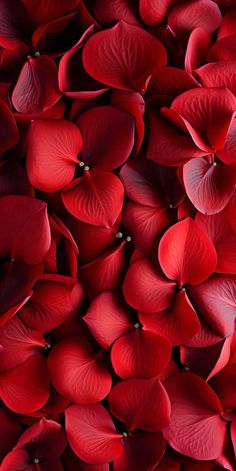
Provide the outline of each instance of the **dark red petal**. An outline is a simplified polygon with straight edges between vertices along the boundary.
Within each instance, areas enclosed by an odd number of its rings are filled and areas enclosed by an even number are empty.
[[[95,403],[105,398],[111,389],[112,381],[107,369],[104,365],[100,354],[95,354],[92,349],[88,341],[80,337],[71,337],[59,343],[50,353],[48,361],[49,369],[53,385],[58,392],[72,401],[84,404]]]
[[[42,332],[36,331],[24,326],[18,316],[15,316],[7,322],[4,326],[0,328],[0,342],[1,346],[0,353],[0,372],[13,368],[22,363],[29,357],[34,354],[38,353],[40,348],[43,348],[46,344]]]
[[[36,265],[44,259],[49,249],[50,243],[50,231],[47,213],[47,205],[42,201],[28,197],[22,196],[8,196],[0,198],[0,218],[4,223],[4,230],[0,234],[0,257],[10,256],[21,260],[28,264]]]
[[[223,61],[219,62],[215,62],[207,64],[200,68],[195,71],[197,77],[204,87],[227,87],[232,93],[236,94],[236,78],[234,72],[236,64],[236,61]]]
[[[1,462],[6,455],[11,451],[17,440],[22,431],[22,427],[11,415],[2,405],[0,411],[0,419],[1,423],[0,438],[1,442],[0,459]]]
[[[99,465],[95,465],[87,463],[76,456],[70,448],[67,448],[66,452],[62,457],[62,462],[66,471],[72,471],[76,470],[83,471],[109,471],[109,463]]]
[[[152,314],[143,313],[139,313],[138,316],[145,330],[151,331],[167,338],[173,346],[182,344],[194,337],[200,329],[200,323],[196,314],[185,292],[181,289],[173,299],[172,304],[164,311]]]
[[[83,176],[73,181],[63,192],[62,196],[63,202],[66,208],[73,216],[82,221],[92,225],[108,227],[112,226],[118,217],[122,209],[124,194],[123,186],[118,178],[111,173],[98,171],[85,171]]]
[[[65,425],[68,442],[73,450],[79,458],[89,463],[96,464],[101,464],[109,462],[117,458],[121,453],[123,449],[123,446],[121,441],[122,435],[118,434],[110,416],[106,409],[101,404],[96,404],[92,405],[74,405],[68,408],[65,413],[66,419],[66,425]]]
[[[236,144],[235,146],[236,138],[236,120],[234,119],[231,125],[225,141],[224,146],[221,150],[217,152],[217,155],[221,161],[228,165],[230,164],[234,164],[236,161]],[[235,64],[236,66],[236,61]]]
[[[24,6],[21,1],[17,0],[13,0],[11,4],[6,0],[1,0],[0,11],[1,20],[0,31],[0,45],[4,48],[13,50],[23,46],[24,48],[27,41],[27,31],[29,35],[30,27],[27,12]]]
[[[101,347],[105,349],[108,349],[116,339],[120,337],[128,331],[132,325],[129,319],[127,309],[124,305],[114,291],[104,291],[95,298],[90,305],[85,316],[83,318],[92,334]]]
[[[27,9],[33,22],[37,24],[46,23],[52,20],[60,17],[77,6],[80,0],[68,0],[66,3],[62,0],[52,0],[49,2],[46,0],[39,0],[37,4],[35,4],[34,0],[22,0]]]
[[[55,459],[60,457],[64,450],[66,446],[66,441],[65,434],[63,430],[61,425],[54,421],[43,418],[38,422],[33,425],[24,432],[19,439],[14,449],[25,448],[29,451],[31,455],[40,457],[44,459]]]
[[[235,383],[236,385],[235,378],[236,368],[235,364],[230,364],[225,366],[226,367],[210,380],[210,383],[218,395],[222,403],[225,412],[230,411],[235,408],[236,392]]]
[[[230,166],[226,166],[218,165],[214,166],[202,158],[197,159],[193,159],[184,165],[183,172],[184,183],[187,194],[196,209],[205,214],[211,215],[222,211],[235,192],[236,176],[236,169],[234,165]]]
[[[217,255],[217,265],[215,271],[219,273],[232,274],[236,274],[236,255],[234,250],[236,242],[236,235],[231,225],[229,212],[225,209],[219,213],[209,216],[197,213],[195,220],[198,225],[208,236],[212,241],[216,249]]]
[[[0,196],[17,195],[27,196],[34,197],[34,190],[29,181],[26,173],[22,166],[18,162],[17,160],[5,160],[0,163]]]
[[[203,379],[191,373],[182,373],[168,380],[165,385],[171,402],[171,413],[170,424],[164,431],[164,436],[175,450],[185,455],[198,460],[209,460],[217,458],[223,451],[226,432],[225,424],[220,417],[222,411],[222,407],[218,398],[214,392]]]
[[[219,40],[225,37],[230,36],[236,33],[236,8],[232,9],[223,16],[222,21],[220,27],[218,31],[218,35],[217,36],[218,40]]]
[[[166,441],[161,433],[145,433],[138,435],[130,435],[124,440],[124,444],[123,453],[114,461],[113,466],[114,471],[122,471],[126,470],[139,471],[143,471],[145,468],[150,469],[155,469],[162,457],[165,451],[166,447]],[[168,469],[168,471],[173,471],[169,469]]]
[[[213,34],[218,27],[220,26],[222,18],[220,10],[218,6],[213,2],[209,0],[194,0],[190,2],[186,1],[174,7],[171,11],[168,17],[168,25],[175,34],[181,39],[186,40],[186,39],[194,28],[201,27],[210,34]]]
[[[115,23],[120,20],[123,20],[130,24],[136,25],[140,25],[140,21],[138,19],[138,13],[135,2],[128,0],[101,0],[97,1],[89,0],[89,6],[94,16],[99,22],[99,24],[107,26],[113,25]]]
[[[141,429],[150,432],[155,432],[159,431],[169,423],[170,411],[170,404],[168,396],[162,384],[156,379],[152,380],[136,379],[130,379],[122,382],[114,386],[110,394],[108,399],[111,412],[115,417],[125,424],[130,432],[136,429]]]
[[[27,172],[30,180],[33,186],[43,191],[52,192],[58,191],[70,183],[74,175],[75,167],[78,163],[77,157],[82,147],[82,138],[80,132],[76,126],[68,121],[60,120],[47,120],[43,121],[37,121],[33,122],[29,131],[27,138]]]
[[[199,149],[192,141],[190,137],[174,127],[166,120],[161,115],[150,113],[148,115],[148,137],[147,158],[166,166],[172,165],[176,166],[181,165],[186,162],[191,158],[195,157],[199,157],[206,154],[206,151]]]
[[[199,284],[212,274],[217,264],[217,256],[214,246],[211,241],[200,228],[196,224],[191,218],[187,218],[177,223],[166,231],[160,242],[158,252],[158,256],[161,267],[167,277],[173,280],[177,280],[182,287],[185,283],[193,284]]]
[[[131,153],[134,143],[134,132],[135,130],[133,117],[123,111],[111,106],[103,106],[101,107],[91,108],[80,116],[77,123],[82,135],[83,143],[83,147],[81,151],[81,159],[90,164],[95,168],[108,171],[113,170],[125,162]]]
[[[234,450],[234,454],[236,457],[236,420],[234,420],[231,424],[230,430],[231,438],[233,445]]]
[[[236,312],[236,277],[232,275],[215,275],[198,286],[190,287],[189,289],[190,297],[195,306],[197,307],[208,324],[214,331],[217,334],[222,337],[227,337],[233,334],[234,330],[234,324]]]
[[[0,375],[0,393],[2,400],[6,405],[7,407],[15,412],[22,414],[30,414],[41,408],[47,401],[50,393],[49,384],[49,379],[47,369],[46,360],[40,355],[34,355],[19,366]]]
[[[169,95],[174,97],[190,89],[195,88],[200,86],[196,79],[185,71],[174,67],[163,66],[153,73],[148,87],[148,91],[152,94]]]
[[[85,265],[79,270],[79,274],[83,283],[86,288],[87,295],[91,297],[95,296],[101,292],[107,290],[112,290],[117,289],[120,287],[123,280],[124,272],[127,262],[127,258],[125,250],[125,241],[123,241],[120,246],[114,248],[114,246],[109,250],[99,257],[93,261]]]
[[[110,29],[96,33],[89,39],[84,48],[83,53],[83,64],[87,72],[94,78],[102,82],[111,87],[123,90],[135,90],[143,93],[146,89],[149,77],[155,69],[166,63],[166,51],[160,42],[144,30],[121,21],[116,25]]]
[[[139,5],[139,7],[140,15],[145,24],[149,26],[154,26],[158,24],[163,22],[170,9],[174,6],[175,3],[177,3],[177,0],[164,0],[161,2],[157,2],[150,0],[140,0]]]
[[[113,346],[111,352],[111,359],[114,370],[122,379],[137,378],[146,379],[155,377],[164,369],[170,359],[171,349],[170,343],[165,338],[153,333],[138,329],[136,329],[131,332],[126,334],[116,341]]]
[[[145,312],[159,312],[168,307],[171,303],[175,288],[175,283],[167,280],[159,275],[148,259],[141,259],[131,265],[124,281],[123,290],[126,301],[134,308]]]
[[[12,112],[6,104],[1,98],[0,100],[0,152],[3,152],[10,148],[15,146],[17,143],[19,139],[19,135],[15,119]]]
[[[192,73],[196,69],[206,62],[207,58],[207,54],[210,44],[211,37],[204,28],[199,27],[194,29],[190,35],[187,46],[186,50],[185,59],[185,70],[190,73]]]
[[[23,307],[19,313],[21,320],[28,326],[34,329],[44,331],[48,331],[55,328],[66,320],[73,310],[72,299],[71,293],[65,285],[48,281],[42,281],[37,283],[33,291],[33,294],[28,303]]]
[[[182,117],[188,121],[193,128],[201,137],[206,144],[212,147],[212,149],[220,149],[223,147],[227,132],[232,120],[233,114],[236,108],[236,97],[228,89],[220,88],[195,88],[184,93],[177,97],[171,105],[171,109],[179,113]]]
[[[235,50],[236,40],[236,35],[232,35],[232,36],[225,37],[215,43],[210,49],[208,55],[208,62],[223,61],[232,61],[236,60],[236,54]]]
[[[57,72],[57,67],[53,60],[46,56],[43,55],[36,58],[31,58],[24,64],[12,94],[12,102],[16,110],[23,113],[32,113],[41,112],[51,107],[60,99],[61,95],[58,87]]]

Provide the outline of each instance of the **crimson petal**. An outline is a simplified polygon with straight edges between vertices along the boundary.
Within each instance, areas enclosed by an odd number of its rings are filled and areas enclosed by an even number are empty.
[[[130,435],[124,440],[124,444],[123,453],[114,461],[113,466],[114,471],[122,471],[126,470],[139,471],[143,471],[145,468],[150,469],[156,469],[157,465],[159,470],[158,464],[163,456],[166,448],[166,441],[161,433],[145,433],[138,435]],[[172,471],[172,469],[168,468],[168,471]]]
[[[46,0],[39,0],[36,6],[34,0],[22,0],[28,11],[33,22],[37,24],[46,23],[62,16],[69,11],[75,8],[81,0],[68,0],[65,5],[64,0],[50,0],[50,3]]]

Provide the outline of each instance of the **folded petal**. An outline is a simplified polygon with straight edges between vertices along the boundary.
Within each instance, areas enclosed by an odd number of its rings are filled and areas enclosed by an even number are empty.
[[[123,379],[136,378],[146,379],[155,377],[164,369],[170,359],[171,347],[167,339],[151,332],[148,332],[142,329],[135,328],[136,329],[126,334],[117,340],[114,344],[111,351],[111,359],[112,365],[117,375]]]
[[[95,403],[105,398],[110,391],[112,382],[111,377],[101,358],[101,354],[96,354],[92,349],[88,341],[80,337],[71,337],[64,340],[54,347],[49,356],[48,363],[52,382],[56,390],[62,395],[74,402],[85,404]]]
[[[64,322],[69,316],[73,310],[72,297],[68,287],[62,284],[48,281],[39,281],[36,285],[33,291],[33,294],[28,303],[23,307],[19,313],[20,318],[25,324],[33,329],[44,331],[48,331],[53,329]]]
[[[111,106],[100,106],[102,107],[91,108],[80,115],[77,123],[82,135],[83,143],[83,147],[81,153],[81,159],[90,164],[95,168],[108,171],[113,170],[125,162],[128,158],[132,150],[134,143],[134,134],[135,130],[133,118],[128,113]]]
[[[101,464],[109,462],[117,458],[121,453],[123,449],[123,446],[121,441],[122,435],[118,434],[110,416],[106,409],[101,404],[96,404],[92,405],[74,405],[68,408],[65,413],[66,419],[66,425],[65,425],[68,442],[75,453],[80,458],[85,461],[92,464]]]
[[[197,210],[198,209],[202,213],[211,215],[220,212],[226,205],[235,192],[236,178],[236,168],[234,165],[230,166],[217,165],[215,166],[207,162],[204,158],[199,159],[193,159],[184,165],[183,172],[184,185],[189,198]]]
[[[157,312],[161,311],[169,306],[172,300],[175,290],[175,283],[167,280],[158,274],[148,259],[141,259],[131,265],[127,273],[124,281],[123,290],[126,301],[134,308],[146,312]]]
[[[213,275],[212,277],[200,285],[189,288],[190,299],[200,312],[203,317],[208,324],[214,331],[217,334],[222,337],[227,337],[233,334],[236,311],[236,276],[230,275]]]
[[[75,167],[78,163],[77,157],[82,147],[82,138],[80,132],[76,126],[68,121],[60,120],[46,120],[44,121],[36,121],[32,123],[27,138],[27,172],[31,182],[34,187],[47,192],[54,192],[61,189],[70,183],[74,175]]]
[[[16,110],[23,113],[32,113],[41,112],[51,107],[60,99],[61,95],[58,87],[57,72],[57,67],[54,61],[50,58],[44,55],[35,58],[31,58],[27,60],[22,69],[12,94],[12,102]]]
[[[132,326],[131,322],[128,316],[127,308],[114,291],[104,291],[95,298],[90,305],[83,319],[86,323],[90,331],[98,343],[102,348],[107,349],[112,345],[115,340],[127,332]]]
[[[196,314],[185,292],[182,290],[177,292],[173,299],[172,304],[165,310],[161,312],[150,314],[139,312],[138,316],[145,330],[153,332],[167,338],[173,346],[182,344],[194,337],[200,329],[200,323]]]
[[[196,76],[200,83],[205,87],[225,87],[229,89],[236,96],[236,76],[234,72],[235,71],[236,61],[221,61],[219,62],[214,62],[206,64],[201,67],[195,71]]]
[[[170,404],[168,396],[163,385],[156,379],[147,380],[141,379],[131,379],[122,382],[114,386],[108,398],[110,410],[113,415],[119,420],[125,424],[130,432],[136,429],[141,429],[150,432],[156,432],[168,425],[170,414]]]
[[[31,356],[23,363],[15,368],[8,371],[0,375],[0,396],[7,407],[17,413],[22,414],[30,414],[41,408],[47,401],[50,393],[48,372],[45,358],[38,354]]]
[[[206,30],[200,27],[196,27],[192,32],[189,37],[185,55],[185,70],[190,73],[191,73],[203,64],[207,62],[207,54],[210,44],[211,38],[209,34]]]
[[[95,79],[111,87],[123,90],[135,90],[141,93],[145,92],[148,79],[154,70],[160,66],[166,64],[166,51],[160,42],[144,30],[121,21],[112,28],[96,33],[89,39],[84,48],[83,53],[83,64],[86,71]]]
[[[200,228],[196,224],[191,218],[187,218],[177,223],[167,230],[161,239],[158,251],[158,256],[161,267],[167,277],[173,280],[177,280],[181,287],[187,283],[195,285],[200,283],[210,276],[213,272],[216,266],[217,260],[217,256],[214,246],[211,241]]]
[[[225,424],[221,418],[222,408],[220,401],[214,392],[206,382],[201,378],[191,373],[183,373],[175,376],[167,381],[165,386],[171,402],[171,411],[170,424],[164,431],[164,436],[175,450],[194,459],[201,460],[209,460],[218,458],[223,451],[226,432]]]
[[[98,171],[85,171],[83,176],[75,180],[63,191],[62,198],[64,204],[66,208],[73,216],[82,221],[97,226],[109,227],[113,225],[118,217],[122,209],[124,194],[123,186],[118,178],[111,173]]]

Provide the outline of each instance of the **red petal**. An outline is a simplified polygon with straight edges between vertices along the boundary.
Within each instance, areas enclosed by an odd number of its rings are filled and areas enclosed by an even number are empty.
[[[112,365],[115,371],[122,379],[137,378],[145,379],[157,376],[166,366],[170,358],[171,349],[169,342],[165,338],[153,333],[138,329],[135,330],[125,335],[116,341],[111,350],[111,357]]]
[[[187,218],[177,223],[166,231],[161,240],[159,246],[158,255],[160,264],[162,269],[168,278],[178,281],[181,286],[187,283],[194,284],[198,284],[210,276],[216,267],[217,259],[215,248],[210,240],[203,231],[199,229],[195,222],[191,218]]]
[[[17,440],[22,431],[22,428],[20,424],[16,421],[14,419],[10,414],[5,408],[1,406],[0,411],[1,430],[0,433],[1,447],[0,456],[0,460],[1,462],[6,455],[6,454],[11,451]]]
[[[231,424],[230,430],[231,438],[233,445],[234,450],[234,454],[236,457],[236,420],[234,420]]]
[[[164,431],[164,436],[175,450],[185,455],[198,460],[209,460],[217,458],[223,451],[226,432],[226,427],[219,415],[222,413],[222,408],[219,400],[215,393],[207,384],[204,380],[191,373],[184,373],[167,380],[166,387],[171,403],[171,412],[170,425]]]
[[[35,4],[34,0],[22,0],[27,9],[33,22],[37,24],[46,23],[62,16],[69,11],[76,7],[80,0],[68,0],[65,5],[64,0],[50,0],[50,3],[46,0],[40,0]]]
[[[222,21],[220,27],[218,31],[218,35],[217,36],[218,40],[228,36],[234,35],[236,32],[236,8],[232,9],[223,16]]]
[[[184,183],[187,194],[196,209],[205,214],[215,214],[223,210],[226,205],[235,192],[236,176],[236,169],[234,165],[230,166],[225,166],[219,165],[213,166],[204,159],[193,159],[184,165],[183,172]]]
[[[148,259],[141,259],[131,265],[128,271],[124,282],[123,289],[125,298],[128,303],[129,304],[136,309],[146,312],[159,312],[166,308],[170,305],[174,292],[175,286],[175,282],[170,282],[158,274]]]
[[[136,7],[135,2],[127,0],[101,0],[93,2],[93,0],[89,3],[89,8],[90,8],[94,16],[99,22],[99,24],[107,26],[111,25],[115,23],[120,20],[123,20],[130,24],[136,25],[140,25],[140,21],[138,19],[138,12]]]
[[[89,463],[96,464],[101,464],[106,463],[115,459],[121,454],[123,448],[121,440],[122,435],[118,434],[107,410],[101,404],[95,404],[93,405],[74,405],[68,408],[65,413],[66,419],[66,432],[69,443],[75,453],[83,460]]]
[[[111,389],[111,377],[102,361],[101,355],[94,353],[88,341],[80,337],[71,337],[59,343],[52,351],[49,356],[48,363],[53,385],[58,392],[69,399],[73,402],[77,402],[83,404],[88,404],[97,402],[105,398]]]
[[[119,247],[114,247],[89,264],[85,265],[81,268],[79,272],[81,279],[86,287],[87,295],[93,297],[103,291],[108,290],[118,289],[120,287],[123,280],[124,273],[124,269],[126,268],[127,257],[125,251],[125,242],[123,241]]]
[[[229,90],[222,88],[195,88],[184,93],[175,99],[171,106],[172,109],[180,114],[184,119],[188,121],[193,128],[199,135],[207,145],[211,146],[212,149],[221,149],[223,146],[227,132],[232,120],[233,114],[236,108],[236,97]]]
[[[49,249],[50,243],[50,231],[47,213],[47,205],[43,202],[39,200],[23,196],[8,196],[0,198],[0,218],[4,223],[4,230],[0,234],[0,257],[10,256],[21,260],[28,264],[36,265],[44,259]]]
[[[82,140],[80,132],[77,127],[68,121],[58,120],[47,120],[43,121],[37,121],[32,124],[27,137],[27,142],[28,146],[27,153],[27,170],[29,178],[33,186],[47,192],[54,192],[61,189],[70,183],[73,178],[76,164],[78,164],[77,156],[82,147]]]
[[[83,176],[73,181],[64,191],[62,197],[66,209],[75,217],[84,222],[98,226],[110,227],[114,224],[122,209],[124,194],[123,186],[118,178],[114,175],[108,172],[92,171],[85,171]]]
[[[105,349],[108,349],[116,339],[120,337],[128,331],[132,325],[129,319],[127,309],[117,296],[115,292],[109,291],[104,291],[95,298],[90,305],[85,316],[83,318],[92,334],[100,346]]]
[[[210,44],[211,37],[204,28],[199,27],[194,29],[190,35],[187,46],[186,50],[185,59],[185,70],[190,73],[191,73],[207,61],[207,54]]]
[[[230,215],[226,209],[214,215],[209,216],[197,213],[195,220],[198,225],[208,236],[212,241],[216,249],[217,255],[217,265],[215,271],[219,273],[232,274],[236,274],[236,255],[234,250],[236,242],[236,235],[232,228],[230,220]]]
[[[232,35],[232,36],[225,37],[215,43],[210,49],[208,55],[208,62],[223,61],[232,61],[236,60],[236,54],[235,50],[236,40],[236,35]]]
[[[173,67],[163,66],[154,73],[152,75],[151,79],[149,83],[148,91],[152,94],[168,95],[172,96],[176,96],[190,89],[194,88],[199,87],[199,84],[192,75],[188,74],[186,71]]]
[[[57,67],[53,60],[46,56],[43,55],[36,58],[31,58],[24,64],[12,94],[12,102],[16,110],[23,113],[32,113],[41,112],[51,107],[60,99],[61,95],[58,87],[57,72]]]
[[[235,378],[236,368],[235,363],[231,365],[227,365],[226,367],[210,380],[210,383],[218,395],[222,403],[225,412],[230,411],[235,408],[236,393],[235,382]]]
[[[82,471],[109,471],[109,465],[108,463],[99,465],[95,465],[87,463],[86,462],[79,459],[73,452],[70,448],[67,448],[67,449],[62,458],[62,462],[66,471],[73,471],[77,470]]]
[[[33,425],[24,432],[19,439],[14,449],[22,448],[26,448],[30,452],[31,456],[39,456],[44,459],[55,459],[60,457],[64,450],[66,446],[66,440],[64,431],[62,430],[62,426],[56,422],[44,418],[37,422]]]
[[[177,6],[172,9],[168,17],[168,25],[175,34],[181,39],[185,40],[188,35],[192,32],[192,30],[198,27],[201,27],[210,34],[213,34],[218,27],[220,26],[222,18],[220,10],[218,6],[213,2],[209,0],[194,0],[190,3],[186,1]]]
[[[13,115],[11,111],[2,99],[0,99],[0,152],[3,152],[12,147],[16,145],[19,139],[19,135],[14,116]]]
[[[130,115],[119,109],[109,106],[103,106],[101,107],[91,108],[80,116],[77,123],[82,135],[83,143],[83,147],[81,153],[81,159],[90,164],[95,168],[108,171],[113,170],[125,162],[131,153],[134,143],[134,120]]]
[[[154,26],[164,21],[166,16],[171,8],[172,8],[177,1],[178,0],[164,0],[161,2],[157,2],[150,0],[140,0],[139,4],[140,15],[145,24],[149,26]]]
[[[1,471],[34,471],[36,467],[32,463],[30,459],[30,457],[27,451],[23,449],[19,449],[21,450],[13,450],[8,453],[5,458],[1,464]]]
[[[165,451],[166,447],[166,443],[164,438],[161,433],[147,433],[139,435],[131,435],[127,437],[124,441],[123,453],[114,461],[113,466],[114,471],[122,471],[127,470],[138,471],[142,471],[146,469],[155,469],[162,457]],[[169,468],[168,471],[172,471]]]
[[[21,310],[19,314],[21,319],[25,324],[34,329],[44,331],[48,331],[53,329],[65,321],[73,310],[71,293],[65,285],[48,281],[42,281],[37,283],[33,291],[33,294],[29,301]]]
[[[25,171],[18,162],[19,161],[11,159],[0,162],[0,196],[17,195],[27,196],[34,197],[34,190],[29,181],[27,175]]]
[[[222,276],[218,275],[214,275],[208,280],[207,280],[202,284],[198,286],[190,287],[189,290],[192,302],[196,305],[204,318],[214,331],[214,332],[222,337],[227,337],[233,334],[234,330],[234,324],[236,312],[236,277],[232,275],[226,275]]]
[[[102,82],[111,87],[123,90],[135,90],[142,93],[146,90],[148,78],[156,68],[166,63],[166,53],[164,48],[160,42],[148,33],[142,29],[121,21],[111,29],[99,32],[93,35],[86,44],[83,51],[83,63],[86,71],[94,78]]]
[[[168,425],[170,414],[170,402],[164,387],[157,379],[152,380],[136,379],[132,379],[130,380],[124,381],[114,386],[114,387],[109,395],[109,404],[111,412],[116,418],[125,424],[130,432],[136,429],[140,429],[151,432],[156,432]]]
[[[21,365],[4,373],[5,374],[0,375],[0,394],[3,402],[5,403],[7,407],[15,412],[22,414],[30,414],[41,408],[47,401],[50,394],[48,373],[47,370],[46,361],[41,355],[33,355]]]
[[[169,308],[161,312],[153,314],[139,313],[138,316],[145,329],[165,337],[168,339],[173,346],[182,344],[189,340],[196,335],[200,328],[200,324],[197,316],[189,301],[185,292],[181,290],[173,297],[173,301]]]
[[[221,161],[228,165],[230,164],[234,164],[236,161],[236,148],[235,144],[236,138],[236,120],[233,120],[226,138],[223,149],[217,152],[217,155]],[[235,64],[236,66],[236,61]],[[236,94],[236,89],[235,92]]]
[[[197,77],[204,87],[227,87],[232,93],[236,94],[236,78],[234,74],[235,67],[236,65],[236,61],[223,61],[221,62],[215,62],[207,64],[200,68],[195,71]]]
[[[33,330],[24,326],[18,316],[15,316],[7,322],[4,326],[0,328],[0,343],[2,348],[0,350],[0,356],[1,360],[0,369],[1,372],[13,368],[22,363],[30,356],[39,352],[40,347],[43,348],[46,343],[41,332]]]
[[[6,0],[2,0],[0,8],[1,23],[0,28],[0,45],[4,48],[13,50],[18,48],[22,46],[25,47],[27,40],[27,33],[29,33],[29,29],[30,27],[27,12],[24,6],[21,1],[17,0],[12,0],[11,4]]]

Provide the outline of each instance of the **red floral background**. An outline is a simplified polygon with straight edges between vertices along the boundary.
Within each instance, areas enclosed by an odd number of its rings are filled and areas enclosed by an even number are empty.
[[[4,471],[235,471],[236,464],[236,228],[236,1],[230,0],[0,0],[0,468]]]

